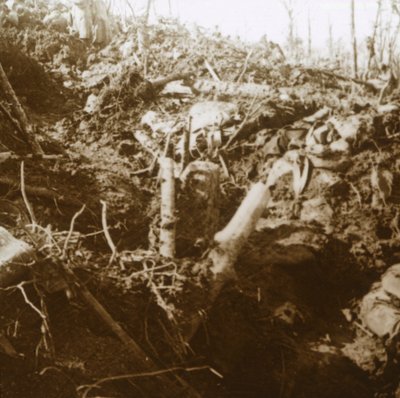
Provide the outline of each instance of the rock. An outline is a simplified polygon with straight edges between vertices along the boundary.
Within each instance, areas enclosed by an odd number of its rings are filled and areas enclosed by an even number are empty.
[[[400,323],[400,310],[393,305],[389,296],[380,285],[363,297],[360,307],[360,318],[365,326],[377,336],[382,338],[387,336],[392,337],[398,334]]]
[[[18,354],[10,342],[7,338],[7,337],[0,333],[0,352],[1,352],[9,356],[9,357],[16,358],[18,357]]]
[[[400,264],[397,264],[390,267],[381,278],[382,287],[385,291],[386,292],[391,294],[400,299]]]
[[[221,127],[234,124],[240,120],[239,113],[239,109],[237,105],[232,103],[219,101],[204,101],[193,105],[189,111],[189,116],[191,119],[191,132],[194,132],[203,128],[210,127]]]

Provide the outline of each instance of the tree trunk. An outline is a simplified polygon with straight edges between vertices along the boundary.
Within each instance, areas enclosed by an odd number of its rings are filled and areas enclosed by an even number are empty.
[[[353,54],[353,72],[354,78],[358,78],[358,66],[357,41],[356,37],[355,18],[355,0],[351,0],[351,34],[352,38]]]
[[[329,56],[332,61],[333,58],[334,51],[333,38],[333,30],[331,21],[329,21],[328,30],[328,40],[329,52]]]
[[[311,62],[312,50],[312,34],[311,25],[310,12],[308,12],[308,52],[309,62]]]
[[[5,98],[11,106],[13,114],[17,119],[19,123],[18,130],[20,134],[22,139],[31,146],[33,154],[42,154],[44,153],[37,141],[34,134],[34,130],[32,126],[28,121],[26,114],[19,101],[9,81],[0,62],[0,88],[3,93]]]

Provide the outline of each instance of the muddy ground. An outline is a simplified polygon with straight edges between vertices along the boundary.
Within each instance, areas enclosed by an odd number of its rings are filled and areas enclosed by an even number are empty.
[[[90,390],[83,388],[104,378],[140,374],[134,357],[80,297],[78,286],[65,287],[56,272],[74,213],[87,206],[74,225],[75,233],[67,244],[68,264],[91,293],[161,369],[171,369],[205,397],[268,397],[275,398],[398,397],[397,351],[388,349],[387,339],[375,336],[359,318],[359,302],[386,270],[400,260],[398,179],[400,175],[399,111],[400,97],[395,91],[384,101],[395,106],[388,111],[379,110],[376,94],[359,85],[347,83],[277,60],[273,63],[265,43],[256,44],[241,81],[273,86],[270,94],[255,101],[251,98],[198,90],[183,96],[154,89],[149,82],[173,73],[192,72],[197,80],[210,79],[203,59],[212,64],[223,82],[239,80],[249,46],[214,33],[190,32],[173,20],[151,27],[148,76],[135,64],[137,27],[119,36],[106,48],[99,51],[69,35],[36,27],[2,29],[0,44],[0,60],[31,122],[36,126],[37,137],[47,155],[60,155],[55,159],[29,158],[30,147],[16,139],[15,126],[2,112],[0,118],[2,152],[13,151],[21,156],[1,162],[0,193],[0,223],[18,238],[37,244],[26,226],[32,221],[20,191],[20,159],[24,160],[26,190],[39,226],[36,234],[48,245],[39,252],[30,278],[23,288],[28,298],[47,315],[47,326],[17,288],[1,291],[0,330],[14,348],[15,356],[0,348],[1,396],[6,398],[29,397],[148,397],[171,396],[155,375],[109,380]],[[184,187],[178,187],[177,259],[168,263],[157,255],[160,204],[158,166],[153,162],[157,150],[162,153],[169,138],[175,148],[184,133],[190,106],[206,100],[223,100],[238,105],[242,121],[249,114],[256,121],[229,146],[211,159],[222,169],[218,230],[224,227],[244,197],[251,183],[267,180],[272,163],[299,149],[293,137],[304,137],[300,132],[323,126],[326,119],[310,122],[307,118],[326,106],[330,116],[346,123],[349,134],[344,150],[307,154],[312,163],[312,173],[300,195],[294,191],[292,175],[284,175],[274,185],[264,213],[235,266],[239,278],[226,286],[188,347],[176,342],[180,329],[173,316],[182,317],[193,312],[192,297],[201,293],[205,271],[196,268],[209,245],[199,240],[205,227],[201,222],[201,212],[186,196]],[[382,202],[371,185],[371,169],[377,165],[391,172],[394,182],[389,194]],[[110,262],[110,250],[103,233],[101,200],[106,201],[108,228],[120,254],[119,261]],[[148,111],[156,112],[159,131],[140,121]],[[133,136],[135,131],[143,131],[155,145],[149,150]],[[150,280],[142,265],[166,266]],[[207,158],[204,142],[200,142],[192,160]],[[97,96],[94,111],[83,110],[90,94]],[[237,124],[227,129],[225,143],[238,128]],[[180,314],[173,313],[178,306],[184,309]],[[154,285],[161,296],[154,295]]]

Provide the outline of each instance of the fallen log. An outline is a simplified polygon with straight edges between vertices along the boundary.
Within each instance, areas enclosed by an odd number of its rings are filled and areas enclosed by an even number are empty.
[[[234,137],[229,140],[229,144],[239,140],[245,139],[254,133],[266,128],[281,128],[314,113],[316,110],[315,104],[311,104],[307,105],[299,101],[290,108],[286,107],[279,107],[279,104],[270,103],[265,105],[265,110],[241,124],[238,130],[234,133]]]
[[[252,98],[256,97],[262,99],[271,96],[274,92],[273,87],[268,85],[263,85],[252,83],[239,83],[229,82],[210,80],[197,80],[192,87],[196,92],[209,95],[209,94],[224,95],[224,96]]]
[[[39,187],[25,186],[25,190],[27,194],[49,200],[54,201],[68,205],[73,206],[77,206],[81,207],[83,204],[82,202],[74,198],[64,196],[53,190],[49,188]],[[20,182],[8,177],[0,177],[0,185],[5,185],[9,187],[19,187]]]

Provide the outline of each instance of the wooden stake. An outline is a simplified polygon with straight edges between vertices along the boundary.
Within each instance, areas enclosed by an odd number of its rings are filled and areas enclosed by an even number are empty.
[[[159,251],[161,256],[169,258],[173,258],[175,255],[175,231],[176,227],[175,208],[175,186],[174,163],[173,159],[164,157],[160,159],[161,177],[161,216],[160,239],[160,247]]]
[[[181,164],[181,168],[182,172],[184,171],[190,160],[190,138],[191,134],[192,118],[193,117],[189,116],[188,124],[185,127],[183,135],[183,144]]]

